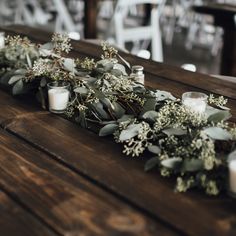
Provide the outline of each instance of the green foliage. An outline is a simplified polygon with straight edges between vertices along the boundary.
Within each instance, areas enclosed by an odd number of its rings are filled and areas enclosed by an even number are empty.
[[[172,94],[166,91],[152,90],[137,82],[129,74],[130,64],[119,55],[117,50],[106,43],[102,45],[103,52],[100,60],[96,61],[94,58],[75,59],[63,57],[64,53],[68,53],[71,49],[70,41],[66,35],[54,34],[51,42],[44,45],[35,45],[26,38],[12,37],[7,38],[6,47],[0,51],[0,58],[1,74],[0,85],[10,87],[14,96],[38,90],[37,96],[45,109],[47,101],[47,82],[68,81],[71,86],[71,99],[65,115],[87,129],[91,122],[100,126],[99,136],[105,136],[112,135],[117,143],[124,145],[123,153],[130,156],[137,157],[142,156],[145,151],[153,155],[145,164],[145,171],[156,168],[162,176],[176,178],[176,191],[184,192],[191,188],[199,188],[204,190],[207,194],[216,195],[221,191],[226,189],[227,163],[227,155],[234,150],[236,137],[236,127],[232,127],[226,122],[231,116],[229,109],[225,107],[227,100],[222,97],[209,96],[208,107],[205,114],[194,113],[185,107],[180,100],[175,98]],[[229,160],[233,158],[234,154],[230,154]],[[228,147],[224,149],[226,142]]]

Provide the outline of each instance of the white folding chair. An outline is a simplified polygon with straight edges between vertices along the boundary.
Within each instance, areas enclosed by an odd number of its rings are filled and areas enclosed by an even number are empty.
[[[14,22],[19,24],[20,23],[29,25],[42,24],[47,24],[51,17],[51,15],[44,11],[40,4],[41,3],[37,0],[18,0],[16,1],[15,1],[14,20]]]
[[[118,0],[115,10],[113,18],[115,38],[116,43],[120,48],[125,48],[125,42],[135,42],[145,40],[151,40],[151,46],[152,58],[153,60],[163,62],[163,50],[162,45],[161,32],[159,23],[160,15],[164,5],[165,0]],[[125,24],[125,17],[126,19],[130,8],[136,5],[140,5],[141,4],[152,4],[152,7],[150,15],[150,24],[146,26],[139,26],[127,27]],[[139,48],[142,49],[144,48]]]
[[[55,26],[55,31],[60,33],[65,32],[76,32],[81,34],[79,35],[83,35],[83,29],[84,27],[82,21],[80,22],[75,22],[71,13],[69,10],[68,6],[65,2],[64,0],[53,0],[53,2],[54,8],[57,14]],[[78,1],[77,6],[78,14],[82,14],[83,10],[83,3],[80,1]]]

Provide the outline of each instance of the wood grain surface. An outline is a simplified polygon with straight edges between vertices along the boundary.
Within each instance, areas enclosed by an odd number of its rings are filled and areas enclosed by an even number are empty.
[[[29,209],[43,221],[47,225],[54,229],[58,233],[64,235],[115,235],[119,234],[126,235],[155,235],[155,232],[159,232],[163,235],[177,235],[171,230],[167,229],[156,221],[154,221],[145,215],[138,212],[131,207],[117,199],[83,178],[49,158],[48,155],[36,150],[31,146],[8,134],[4,131],[0,129],[0,186],[21,203],[25,208]],[[0,204],[5,203],[0,200]],[[11,223],[14,224],[14,219]]]
[[[20,206],[16,203],[3,192],[0,189],[0,210],[1,214],[0,221],[0,235],[5,236],[33,236],[31,235],[38,236],[54,236],[58,235],[51,230],[41,222],[37,220],[34,216],[25,210]]]
[[[69,235],[189,235],[197,236],[203,235],[236,235],[236,200],[223,195],[216,197],[208,197],[201,193],[194,191],[184,194],[178,194],[173,191],[174,181],[162,178],[156,171],[145,173],[143,169],[145,158],[130,158],[123,155],[121,147],[110,138],[101,138],[90,131],[81,128],[76,124],[41,109],[34,103],[20,100],[0,90],[0,126],[7,131],[0,130],[0,187],[34,214],[45,226],[50,227],[58,234]],[[235,83],[225,82],[202,74],[187,72],[177,68],[138,58],[128,54],[121,54],[133,64],[144,64],[146,76],[146,85],[151,87],[170,91],[176,96],[181,96],[182,92],[195,90],[215,93],[229,98],[229,104],[233,114],[236,118]],[[45,42],[49,40],[50,34],[46,32],[22,26],[18,27],[14,26],[7,29],[8,33],[19,33],[30,36],[34,41]],[[88,56],[99,57],[101,52],[99,47],[85,42],[72,42],[75,48],[70,55],[83,57]],[[6,131],[12,133],[7,135]]]

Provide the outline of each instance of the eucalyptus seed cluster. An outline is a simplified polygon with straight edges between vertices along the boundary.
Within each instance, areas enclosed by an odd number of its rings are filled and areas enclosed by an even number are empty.
[[[136,157],[140,156],[150,144],[149,140],[152,138],[150,136],[152,132],[148,123],[144,122],[141,122],[140,124],[140,128],[136,137],[130,139],[126,141],[125,140],[123,153],[127,155],[131,155],[133,157],[137,156]]]
[[[178,101],[167,101],[165,105],[159,110],[158,115],[155,121],[154,128],[157,132],[162,130],[168,127],[179,128],[186,129],[186,127],[199,127],[204,126],[207,122],[207,120],[205,116],[200,115],[196,115],[196,113],[192,112]]]
[[[208,99],[209,104],[215,105],[220,107],[221,106],[225,106],[227,103],[229,101],[222,96],[217,97],[217,98],[212,94],[211,94]]]
[[[72,48],[70,43],[70,39],[67,34],[62,34],[54,33],[52,37],[53,48],[56,53],[60,55],[63,52],[68,53],[70,52]]]
[[[29,63],[32,64],[34,60],[36,60],[39,56],[38,46],[37,45],[32,43],[27,37],[22,38],[19,36],[8,36],[6,39],[6,45],[4,49],[3,50],[2,48],[3,52],[4,59],[10,63],[11,67],[16,68],[29,68]]]
[[[91,71],[95,69],[96,67],[96,63],[94,59],[91,59],[86,57],[85,59],[81,59],[77,58],[75,61],[75,63],[78,69],[82,69],[84,70]]]
[[[101,56],[102,59],[112,59],[117,57],[118,52],[119,51],[114,48],[115,47],[110,46],[107,42],[102,42],[102,46],[103,54]]]

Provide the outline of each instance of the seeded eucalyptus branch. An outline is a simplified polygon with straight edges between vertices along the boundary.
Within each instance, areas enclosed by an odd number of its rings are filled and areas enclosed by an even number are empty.
[[[184,192],[192,188],[199,188],[211,195],[216,195],[226,190],[227,168],[228,154],[235,150],[236,127],[227,122],[231,116],[229,110],[226,106],[228,100],[223,97],[209,96],[206,113],[201,115],[193,112],[183,105],[181,101],[166,91],[148,89],[143,85],[135,81],[135,78],[130,76],[125,69],[130,68],[130,64],[119,55],[118,50],[103,42],[101,59],[97,61],[93,58],[79,58],[73,59],[64,56],[71,50],[70,40],[66,35],[54,34],[51,42],[43,45],[34,44],[29,39],[16,36],[7,38],[5,48],[0,50],[1,85],[10,87],[14,95],[36,91],[44,108],[47,100],[47,93],[46,86],[48,82],[66,81],[70,83],[71,93],[71,99],[65,115],[83,127],[92,129],[94,124],[100,128],[99,135],[104,136],[111,135],[118,144],[123,145],[123,153],[128,156],[141,157],[147,152],[150,157],[144,166],[146,171],[156,168],[163,177],[174,177],[176,181],[175,191]]]

